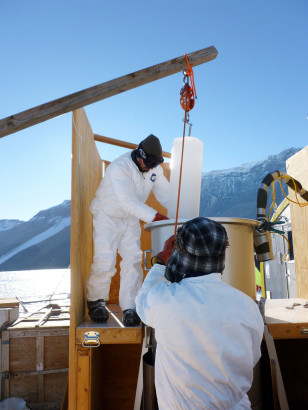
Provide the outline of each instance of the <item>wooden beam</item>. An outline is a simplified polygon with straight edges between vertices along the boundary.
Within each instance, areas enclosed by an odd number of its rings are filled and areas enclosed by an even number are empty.
[[[133,143],[131,143],[124,141],[107,137],[96,134],[94,134],[94,139],[97,141],[107,143],[113,145],[122,147],[134,150],[135,149],[139,146],[138,145]],[[171,158],[171,154],[167,152],[163,151],[163,153],[162,151],[163,157],[170,158]]]
[[[8,117],[0,120],[0,138],[50,119],[93,103],[110,97],[140,86],[179,72],[186,67],[186,60],[184,55],[167,61],[135,72],[109,81],[49,102]],[[192,66],[196,66],[210,61],[216,58],[218,53],[215,47],[212,46],[186,55]]]

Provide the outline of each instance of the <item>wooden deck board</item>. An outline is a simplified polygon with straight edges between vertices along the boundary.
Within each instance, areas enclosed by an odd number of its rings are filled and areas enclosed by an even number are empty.
[[[308,338],[308,334],[303,333],[304,328],[308,330],[308,304],[306,299],[292,298],[294,299],[267,299],[265,306],[265,315],[269,330],[274,339]]]
[[[88,318],[81,323],[76,329],[76,344],[78,345],[82,344],[84,338],[84,334],[89,331],[95,331],[99,333],[100,337],[100,344],[128,344],[135,343],[137,344],[142,342],[142,327],[141,325],[134,327],[125,327],[123,323],[123,314],[121,309],[118,304],[107,304],[107,309],[109,310],[110,314],[108,321],[104,323],[98,323],[92,321]]]

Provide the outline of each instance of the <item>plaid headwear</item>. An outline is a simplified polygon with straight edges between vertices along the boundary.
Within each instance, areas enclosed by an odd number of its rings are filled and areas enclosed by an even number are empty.
[[[188,277],[199,276],[217,272],[222,273],[225,266],[225,251],[228,244],[228,239],[226,231],[222,224],[210,219],[202,217],[197,217],[187,222],[178,229],[176,236],[175,249],[170,257],[166,267],[165,276],[170,282],[180,282],[183,278]]]

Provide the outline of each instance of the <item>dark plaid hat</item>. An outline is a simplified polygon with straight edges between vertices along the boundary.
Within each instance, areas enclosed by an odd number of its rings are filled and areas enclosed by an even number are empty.
[[[217,272],[221,274],[225,266],[225,251],[228,244],[228,239],[226,231],[222,224],[210,219],[202,217],[197,217],[187,222],[177,230],[175,249],[170,257],[166,267],[165,276],[170,282],[178,282],[187,277],[192,277],[204,275]]]

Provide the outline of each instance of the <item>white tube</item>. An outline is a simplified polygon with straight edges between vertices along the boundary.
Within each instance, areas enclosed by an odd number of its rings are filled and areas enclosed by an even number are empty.
[[[192,219],[199,216],[201,186],[202,166],[203,148],[203,144],[199,139],[192,137],[185,137],[182,170],[180,196],[179,211],[178,218]],[[178,196],[181,159],[183,138],[175,138],[173,144],[171,160],[170,188],[168,206],[168,218],[176,218],[176,212]]]

